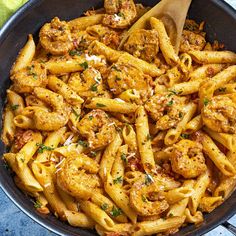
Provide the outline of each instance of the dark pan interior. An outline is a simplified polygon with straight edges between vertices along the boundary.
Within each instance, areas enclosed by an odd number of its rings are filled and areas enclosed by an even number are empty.
[[[0,32],[0,105],[1,113],[3,108],[5,99],[6,91],[10,83],[8,77],[11,65],[15,60],[17,54],[27,40],[26,36],[30,33],[37,35],[39,28],[46,22],[55,16],[67,20],[75,18],[81,15],[83,11],[93,7],[96,8],[102,6],[102,0],[88,0],[84,1],[76,0],[31,0],[12,17]],[[199,22],[203,20],[207,22],[206,29],[210,41],[217,39],[221,42],[225,43],[227,49],[236,51],[236,33],[235,29],[236,25],[236,13],[231,7],[222,1],[218,0],[193,0],[189,14],[189,17],[195,19]],[[59,234],[71,236],[73,235],[90,236],[95,235],[94,231],[89,231],[72,227],[65,223],[61,222],[52,216],[43,216],[36,212],[28,197],[26,196],[16,187],[10,174],[4,167],[4,163],[0,159],[0,183],[5,192],[17,206],[21,208],[25,213],[42,225]],[[223,222],[236,213],[236,193],[234,193],[225,203],[209,214],[205,215],[205,220],[199,228],[192,225],[186,227],[176,234],[181,236],[194,235],[201,235],[205,233]],[[154,0],[140,0],[143,4],[152,6],[159,1]],[[5,148],[0,141],[0,157],[5,152]]]

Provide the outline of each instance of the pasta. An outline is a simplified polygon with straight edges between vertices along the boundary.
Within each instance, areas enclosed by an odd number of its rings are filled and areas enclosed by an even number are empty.
[[[34,205],[39,213],[45,215],[51,213],[72,226],[96,230],[98,234],[106,236],[112,235],[123,236],[168,235],[176,232],[188,224],[198,224],[204,221],[204,213],[212,211],[230,197],[236,186],[236,117],[236,53],[224,50],[218,51],[215,46],[206,41],[203,25],[187,19],[179,49],[173,46],[171,40],[175,30],[167,27],[165,19],[152,17],[146,21],[149,28],[134,30],[122,47],[118,45],[125,40],[127,30],[148,9],[130,0],[114,1],[104,0],[104,9],[86,11],[85,16],[67,21],[63,21],[56,17],[42,27],[39,33],[39,41],[37,46],[31,34],[13,65],[10,74],[11,85],[7,91],[7,101],[4,109],[1,139],[8,148],[8,152],[3,154],[3,158],[15,174],[14,181],[19,188],[34,199]]]

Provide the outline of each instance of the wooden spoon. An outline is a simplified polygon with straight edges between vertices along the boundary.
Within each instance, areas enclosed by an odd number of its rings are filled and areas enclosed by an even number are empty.
[[[135,30],[147,28],[149,21],[150,17],[155,17],[161,19],[163,22],[166,28],[168,34],[176,52],[177,54],[178,52],[182,33],[188,10],[191,3],[191,0],[163,0],[157,4],[140,18],[129,30],[122,40],[119,46],[119,49],[121,49],[128,38]]]

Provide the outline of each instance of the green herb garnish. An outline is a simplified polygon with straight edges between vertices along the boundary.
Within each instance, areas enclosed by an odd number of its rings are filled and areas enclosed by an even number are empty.
[[[96,90],[97,92],[97,86],[98,86],[96,82],[95,84],[93,84],[90,88],[90,90],[95,92]]]
[[[86,148],[88,147],[88,143],[86,141],[80,140],[79,139],[78,144]]]
[[[76,120],[78,120],[80,116],[76,111],[76,110],[72,108],[72,111],[75,116],[76,116]]]
[[[122,214],[122,210],[119,208],[117,208],[113,206],[112,211],[109,213],[114,217],[116,217]]]
[[[116,65],[114,65],[110,68],[115,70],[117,70],[115,71],[121,72],[120,68],[119,70]]]
[[[73,50],[72,49],[69,53],[70,56],[75,56],[75,55],[79,56],[83,53],[81,51]]]
[[[90,155],[93,157],[96,157],[97,153],[94,151],[90,151]]]
[[[126,164],[128,161],[125,153],[122,153],[121,156],[121,160],[123,160]]]
[[[125,18],[125,15],[123,13],[119,12],[117,15],[120,17]]]
[[[17,104],[13,104],[15,105],[11,105],[11,108],[13,111],[18,109],[19,105]]]
[[[37,200],[38,201],[34,202],[34,207],[37,208],[41,208],[42,204]]]
[[[168,102],[167,105],[168,106],[172,106],[174,102],[172,101],[174,100],[172,100]]]
[[[183,113],[181,112],[179,112],[179,118],[182,118],[183,117]]]
[[[113,180],[114,185],[115,184],[122,183],[123,179],[122,176],[119,176],[119,177]]]
[[[117,81],[121,81],[122,79],[116,76],[115,80]]]
[[[36,147],[37,145],[39,147],[38,152],[39,153],[43,153],[44,150],[49,151],[55,150],[54,149],[54,148],[49,146],[43,145],[45,144],[36,143]]]
[[[145,195],[142,195],[142,200],[143,202],[147,202],[147,197],[146,199]]]
[[[209,99],[205,98],[204,98],[203,102],[205,107],[206,106],[207,106],[209,102]]]
[[[88,68],[88,63],[86,62],[81,63],[80,65],[84,70]]]
[[[152,140],[152,136],[149,134],[147,134],[147,141]]]
[[[107,203],[103,203],[101,206],[101,209],[104,211],[108,209],[109,205]]]
[[[225,92],[226,91],[226,87],[222,87],[217,90],[220,92]]]
[[[180,134],[181,138],[186,139],[188,139],[190,135],[188,134],[181,134],[181,136]]]
[[[89,117],[90,122],[93,118],[93,116],[91,114]]]
[[[97,103],[96,106],[99,107],[106,107],[106,105],[99,103]]]

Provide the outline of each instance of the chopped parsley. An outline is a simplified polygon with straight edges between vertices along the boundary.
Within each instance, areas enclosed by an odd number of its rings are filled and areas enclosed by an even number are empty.
[[[116,76],[115,80],[117,81],[121,81],[122,79],[121,78]]]
[[[152,136],[149,134],[147,134],[147,141],[152,140]]]
[[[145,176],[145,185],[149,185],[150,183],[154,182],[154,181],[151,175],[147,174]]]
[[[106,105],[99,103],[97,103],[96,106],[99,107],[106,107]]]
[[[88,143],[86,141],[80,140],[79,139],[78,144],[81,145],[83,147],[87,148],[88,147]]]
[[[88,68],[88,63],[86,62],[81,63],[80,65],[84,70]]]
[[[179,93],[173,90],[168,91],[171,92],[166,96],[169,97],[173,95],[177,95]]]
[[[182,118],[183,117],[183,113],[181,112],[179,112],[179,118]]]
[[[109,205],[107,203],[103,203],[101,206],[101,209],[104,211],[108,209]]]
[[[116,65],[114,65],[110,68],[115,70],[117,70],[115,71],[121,72],[120,68],[119,70]]]
[[[78,120],[80,116],[72,107],[72,111],[75,116],[76,116],[76,120]]]
[[[90,88],[90,90],[95,92],[96,90],[97,92],[97,86],[98,86],[96,82],[95,84],[93,84]]]
[[[28,75],[32,75],[35,80],[38,78],[38,77],[34,70],[34,65],[30,66],[28,66],[25,68],[29,71]]]
[[[122,210],[119,208],[117,208],[113,206],[112,211],[109,213],[114,217],[116,217],[122,214]]]
[[[19,105],[17,104],[13,104],[15,105],[11,105],[11,109],[14,111],[18,109]]]
[[[119,12],[117,15],[120,17],[124,18],[125,20],[125,15],[123,13]]]
[[[174,217],[173,213],[171,213],[170,212],[169,217]]]
[[[128,161],[125,153],[122,153],[121,156],[121,160],[125,162],[126,164]]]
[[[168,106],[172,106],[174,102],[172,101],[174,100],[172,100],[168,102],[167,105]]]
[[[89,117],[90,122],[93,118],[93,116],[91,114]]]
[[[122,176],[119,176],[119,177],[113,180],[114,185],[115,184],[122,183],[123,179]]]
[[[39,147],[38,152],[38,153],[42,153],[45,151],[43,150],[50,151],[54,150],[54,148],[49,146],[47,146],[43,144],[38,143],[35,145]]]
[[[188,134],[181,134],[181,136],[180,134],[181,138],[186,139],[188,139],[190,135]]]
[[[222,87],[217,90],[220,92],[225,92],[226,91],[226,87]]]
[[[21,162],[24,162],[26,160],[22,157],[20,158]]]
[[[69,52],[70,57],[71,56],[76,56],[74,55],[80,56],[82,53],[82,51],[72,50]]]
[[[209,99],[205,98],[204,98],[203,102],[205,107],[206,106],[207,106],[209,102]]]
[[[92,157],[96,157],[97,153],[95,151],[91,151],[90,154]]]
[[[142,200],[143,202],[147,202],[147,197],[146,199],[145,195],[142,195]]]
[[[37,208],[41,208],[42,206],[42,204],[37,200],[38,201],[34,202],[34,207]]]

